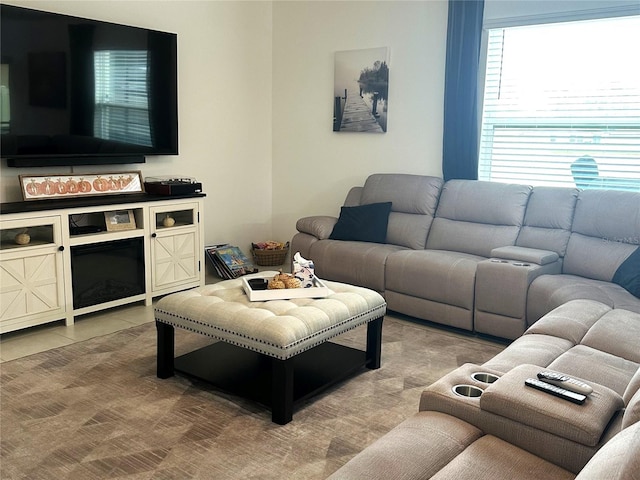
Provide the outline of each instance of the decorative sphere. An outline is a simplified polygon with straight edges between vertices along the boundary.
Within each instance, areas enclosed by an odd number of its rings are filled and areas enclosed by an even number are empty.
[[[15,236],[15,243],[19,245],[26,245],[30,243],[31,238],[29,234],[27,233],[20,233]]]
[[[169,216],[166,216],[163,220],[163,225],[166,227],[170,227],[174,226],[175,222],[175,219]]]

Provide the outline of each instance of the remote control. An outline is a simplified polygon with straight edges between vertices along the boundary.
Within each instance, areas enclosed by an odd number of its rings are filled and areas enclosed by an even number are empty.
[[[591,386],[585,383],[563,374],[547,371],[543,371],[537,374],[538,379],[550,384],[578,393],[585,395],[589,395],[594,390]]]
[[[578,404],[583,404],[586,399],[585,395],[570,391],[533,378],[529,378],[525,380],[525,385],[539,390],[569,401]]]

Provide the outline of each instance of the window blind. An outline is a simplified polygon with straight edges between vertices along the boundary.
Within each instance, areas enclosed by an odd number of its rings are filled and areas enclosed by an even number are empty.
[[[151,146],[148,104],[147,70],[148,62],[146,51],[106,51],[94,51],[95,92],[94,128],[96,135],[100,138],[146,146]]]
[[[492,29],[488,32],[486,72],[478,173],[481,180],[556,186],[579,186],[583,188],[614,188],[640,190],[640,64],[635,57],[635,46],[640,44],[640,16],[611,19]]]
[[[553,23],[610,18],[624,16],[636,15],[640,14],[640,3],[636,0],[530,0],[526,1],[518,0],[484,0],[483,25],[484,29],[500,28],[529,25],[539,25],[547,23]]]

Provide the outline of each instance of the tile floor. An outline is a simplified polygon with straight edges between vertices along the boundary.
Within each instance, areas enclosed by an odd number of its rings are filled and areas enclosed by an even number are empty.
[[[0,363],[19,358],[87,339],[112,333],[139,325],[154,320],[153,306],[145,307],[142,301],[137,303],[77,317],[73,325],[65,327],[64,320],[0,335]]]

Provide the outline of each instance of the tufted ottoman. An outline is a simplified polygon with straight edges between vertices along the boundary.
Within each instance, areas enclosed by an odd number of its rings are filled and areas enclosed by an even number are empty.
[[[155,307],[157,334],[157,376],[164,379],[173,376],[175,371],[206,381],[223,390],[254,400],[271,408],[273,423],[285,424],[292,420],[294,404],[304,401],[325,388],[354,374],[363,368],[376,369],[380,367],[382,322],[387,307],[382,296],[369,289],[328,281],[324,282],[331,292],[326,298],[315,299],[311,298],[250,302],[242,287],[241,279],[234,279],[172,294],[160,299]],[[221,341],[174,359],[174,326],[211,337]],[[367,324],[366,352],[326,341],[363,324]],[[262,271],[261,276],[270,274]]]

